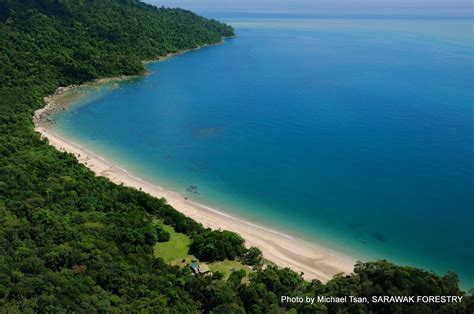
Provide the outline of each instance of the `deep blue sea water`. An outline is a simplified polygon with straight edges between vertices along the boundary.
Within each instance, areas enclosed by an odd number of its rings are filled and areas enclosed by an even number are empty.
[[[215,208],[307,240],[320,243],[361,259],[386,258],[398,263],[418,266],[441,273],[454,269],[460,276],[464,287],[474,287],[474,71],[473,20],[353,19],[234,18],[227,19],[236,29],[238,36],[218,46],[209,47],[147,66],[152,74],[136,80],[83,89],[84,97],[68,110],[57,117],[59,132],[121,164],[135,174]],[[198,194],[186,190],[189,185],[197,185]]]

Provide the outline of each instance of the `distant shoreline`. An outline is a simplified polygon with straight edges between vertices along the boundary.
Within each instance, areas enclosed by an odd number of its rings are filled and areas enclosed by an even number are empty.
[[[328,248],[304,241],[279,232],[227,214],[187,199],[182,195],[150,183],[132,174],[122,167],[98,155],[92,151],[57,134],[54,129],[54,121],[51,117],[52,113],[63,110],[71,103],[72,99],[67,97],[67,92],[82,86],[98,85],[116,81],[132,79],[139,76],[120,76],[111,78],[105,78],[79,85],[58,88],[55,93],[45,98],[46,106],[35,111],[34,118],[35,130],[48,140],[50,145],[61,151],[75,155],[79,162],[91,169],[96,175],[105,177],[117,184],[123,184],[143,191],[153,196],[166,198],[169,204],[182,213],[207,227],[214,229],[223,229],[233,231],[241,235],[246,241],[246,246],[257,246],[263,251],[264,257],[282,267],[288,267],[298,272],[304,272],[305,280],[318,279],[324,282],[329,280],[336,274],[340,273],[351,274],[356,260],[335,252]],[[190,51],[186,50],[171,54],[146,63],[164,60]]]

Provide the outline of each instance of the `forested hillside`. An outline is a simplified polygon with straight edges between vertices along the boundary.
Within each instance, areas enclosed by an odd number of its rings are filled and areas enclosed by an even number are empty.
[[[103,77],[140,74],[145,71],[141,61],[209,43],[216,43],[233,34],[232,28],[216,21],[205,19],[186,10],[158,8],[132,0],[0,0],[0,312],[15,313],[44,312],[60,313],[68,311],[89,313],[115,311],[174,313],[206,312],[221,313],[282,313],[293,308],[306,313],[321,311],[339,312],[401,311],[461,313],[474,311],[472,297],[465,295],[462,304],[382,304],[378,303],[348,304],[292,304],[278,302],[281,295],[297,296],[439,295],[462,295],[454,272],[441,276],[411,267],[400,267],[384,261],[358,264],[352,276],[337,276],[325,285],[318,281],[305,282],[300,275],[288,269],[268,268],[252,273],[249,281],[242,281],[243,272],[234,272],[226,281],[218,271],[211,276],[197,277],[187,268],[167,265],[152,253],[156,241],[166,241],[170,238],[155,220],[159,220],[190,237],[192,253],[204,260],[242,258],[247,264],[260,263],[260,258],[244,248],[242,239],[234,233],[208,230],[175,210],[162,199],[157,199],[137,190],[113,184],[78,163],[72,155],[56,151],[35,133],[32,118],[34,110],[44,106],[43,98],[59,87]]]

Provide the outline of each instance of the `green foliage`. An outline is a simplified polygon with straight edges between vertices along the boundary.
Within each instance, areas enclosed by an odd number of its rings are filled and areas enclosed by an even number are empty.
[[[245,251],[243,241],[238,235],[224,231],[211,231],[175,210],[163,199],[156,199],[143,192],[115,184],[94,174],[71,155],[54,150],[33,131],[32,115],[35,109],[44,106],[43,97],[51,93],[58,87],[106,76],[141,74],[144,70],[141,61],[206,44],[219,42],[223,36],[234,35],[230,27],[215,21],[205,19],[185,10],[158,8],[132,0],[0,0],[0,311],[10,313],[50,312],[54,313],[75,312],[129,312],[186,313],[204,312],[223,313],[278,313],[294,309],[304,313],[325,310],[332,312],[433,312],[460,313],[473,311],[472,296],[465,296],[463,304],[375,304],[327,305],[279,304],[280,295],[343,295],[349,293],[362,296],[388,294],[461,295],[455,274],[449,273],[443,277],[411,267],[400,267],[383,261],[357,265],[354,275],[346,277],[338,276],[325,285],[317,281],[308,283],[291,270],[272,267],[250,274],[250,282],[243,283],[241,272],[236,272],[226,281],[219,275],[201,277],[193,276],[189,269],[168,265],[153,253],[157,241],[170,240],[157,245],[171,243],[174,235],[164,227],[157,228],[151,217],[156,217],[192,241],[192,250],[209,260],[240,257]]]
[[[2,56],[2,72],[0,76],[0,86],[5,87],[40,88],[39,92],[51,92],[58,86],[64,86],[101,77],[138,74],[145,72],[141,60],[148,60],[185,49],[196,48],[204,44],[217,43],[222,37],[234,35],[231,27],[212,20],[205,19],[191,12],[179,9],[158,8],[132,0],[124,1],[78,0],[8,1],[2,0],[2,22],[0,28]]]
[[[241,258],[242,262],[248,265],[255,266],[259,266],[263,264],[263,257],[262,252],[259,248],[255,247],[252,247],[246,251]]]
[[[246,274],[245,270],[241,269],[238,270],[233,272],[232,272],[227,280],[235,286],[238,286],[242,281],[242,280],[246,275]]]
[[[155,230],[157,242],[165,242],[169,241],[170,237],[170,233],[165,230],[160,226],[155,226]]]
[[[194,239],[190,247],[190,253],[202,260],[213,262],[217,260],[223,261],[225,259],[233,260],[245,253],[244,240],[241,236],[235,233],[227,231],[222,231],[218,230],[214,231],[207,229],[194,237]]]

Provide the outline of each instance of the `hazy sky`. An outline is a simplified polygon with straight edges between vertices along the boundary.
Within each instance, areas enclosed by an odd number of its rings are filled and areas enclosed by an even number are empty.
[[[401,16],[473,16],[473,6],[474,0],[145,0],[145,2],[151,3],[159,6],[163,5],[169,7],[182,7],[202,13],[208,12],[235,11],[242,11],[260,13],[285,13],[334,16],[335,15],[349,16],[366,15]]]

